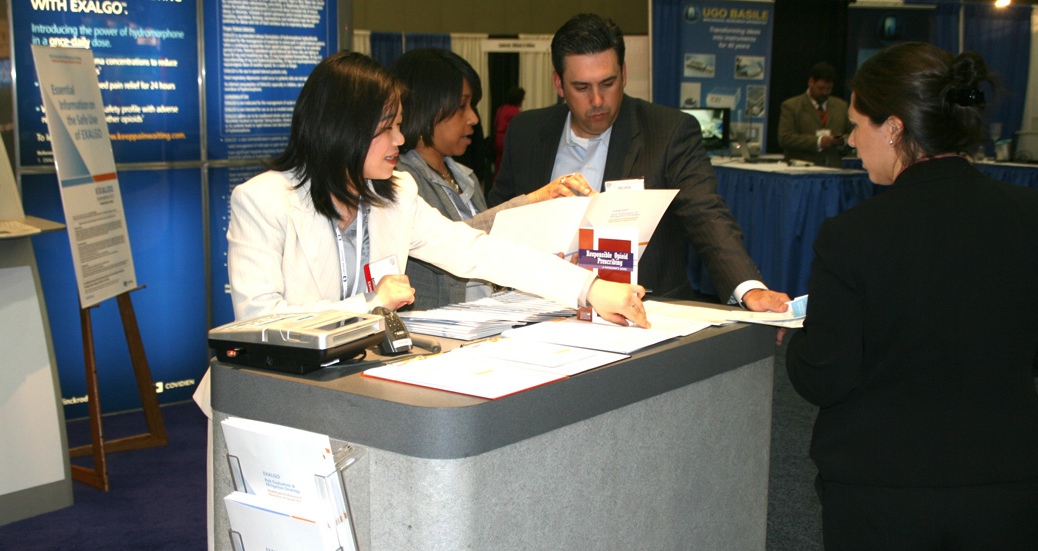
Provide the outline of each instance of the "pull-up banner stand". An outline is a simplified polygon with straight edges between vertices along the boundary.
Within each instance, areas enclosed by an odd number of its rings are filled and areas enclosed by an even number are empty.
[[[93,455],[94,469],[72,465],[73,478],[104,490],[108,488],[97,374],[90,310],[104,300],[116,297],[149,433],[107,442],[108,451],[116,451],[165,445],[168,441],[129,293],[138,288],[114,159],[92,51],[84,49],[58,48],[34,45],[32,49],[54,156],[79,293],[92,444],[69,450],[72,457]]]

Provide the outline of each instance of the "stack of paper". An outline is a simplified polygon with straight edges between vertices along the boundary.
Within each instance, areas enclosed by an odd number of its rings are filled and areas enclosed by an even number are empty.
[[[352,550],[357,548],[346,493],[341,481],[337,464],[349,463],[351,458],[333,455],[331,440],[328,436],[278,425],[240,418],[228,418],[221,423],[227,448],[228,460],[236,491],[225,497],[233,537],[244,541],[246,549],[274,549],[287,548],[278,544],[283,535],[272,527],[289,531],[294,537],[320,545],[306,549]]]
[[[495,335],[515,326],[563,317],[575,316],[575,310],[524,292],[516,291],[507,291],[479,300],[451,305],[427,311],[402,312],[398,313],[409,330],[414,333],[464,340],[473,340]]]

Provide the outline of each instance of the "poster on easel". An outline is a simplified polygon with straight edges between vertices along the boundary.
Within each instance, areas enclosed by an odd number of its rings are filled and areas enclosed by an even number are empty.
[[[135,288],[137,283],[118,178],[92,51],[85,49],[61,48],[33,45],[32,49],[57,173],[78,287],[81,308],[87,308]]]

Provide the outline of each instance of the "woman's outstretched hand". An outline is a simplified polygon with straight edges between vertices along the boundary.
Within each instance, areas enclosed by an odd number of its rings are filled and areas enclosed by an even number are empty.
[[[588,292],[587,300],[599,315],[606,320],[621,325],[627,325],[629,321],[640,327],[646,328],[650,327],[641,298],[646,294],[643,286],[618,283],[598,279],[593,282]]]

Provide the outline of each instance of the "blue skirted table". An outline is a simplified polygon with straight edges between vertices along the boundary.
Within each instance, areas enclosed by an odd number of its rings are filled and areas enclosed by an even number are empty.
[[[767,285],[795,297],[808,292],[814,241],[824,220],[848,209],[886,188],[871,183],[859,159],[844,159],[844,171],[811,167],[789,167],[780,163],[764,163],[752,164],[714,159],[714,167],[718,181],[718,191],[725,199],[743,231],[746,249],[759,268]],[[993,178],[1038,190],[1038,164],[980,162],[975,165],[980,171]],[[689,247],[688,275],[695,290],[708,294],[717,294],[707,272],[693,249]]]
[[[795,167],[769,163],[752,164],[732,162],[714,166],[718,181],[718,189],[743,230],[746,249],[761,271],[765,282],[770,288],[785,292],[793,297],[807,293],[813,255],[813,244],[823,220],[839,213],[874,195],[877,188],[864,171]],[[690,246],[689,263],[689,276],[694,288],[706,294],[716,293],[704,267]]]
[[[1019,163],[983,161],[975,163],[976,168],[986,175],[994,179],[1038,190],[1038,163]],[[846,158],[843,163],[843,168],[850,169],[862,169],[862,163],[858,158]]]
[[[982,162],[975,165],[979,170],[991,178],[1034,189],[1038,189],[1038,164],[1010,163],[992,163]]]

